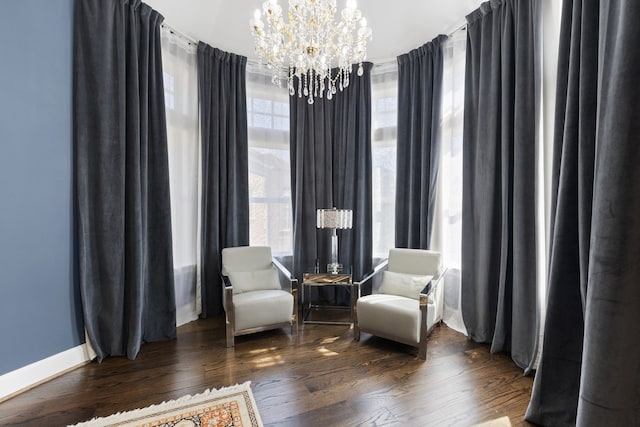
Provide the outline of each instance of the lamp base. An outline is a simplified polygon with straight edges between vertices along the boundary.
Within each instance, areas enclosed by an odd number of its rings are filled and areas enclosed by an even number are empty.
[[[327,272],[331,274],[337,274],[342,271],[343,267],[343,265],[339,263],[329,263],[331,264],[327,264]]]

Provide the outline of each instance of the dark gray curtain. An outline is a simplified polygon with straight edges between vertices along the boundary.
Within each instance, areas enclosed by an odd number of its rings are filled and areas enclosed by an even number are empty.
[[[558,66],[553,157],[550,246],[547,306],[543,352],[536,374],[535,386],[527,417],[539,423],[558,425],[575,425],[580,379],[584,325],[583,314],[583,303],[586,299],[589,251],[591,230],[597,99],[598,13],[598,2],[590,1],[583,10],[583,1],[564,0]],[[586,32],[580,30],[584,22]]]
[[[634,1],[604,1],[564,0],[563,7],[558,72],[554,147],[553,198],[548,304],[543,349],[526,418],[530,421],[545,425],[614,426],[640,426],[640,347],[637,342],[640,332],[640,222],[640,149],[637,136],[640,132],[640,88],[637,83],[640,69],[640,4]]]
[[[352,77],[349,86],[341,93],[335,95],[333,107],[333,199],[336,206],[353,210],[353,229],[344,231],[340,237],[339,258],[344,264],[351,266],[354,280],[359,280],[372,270],[372,165],[371,140],[371,63],[363,63],[364,74],[357,77],[357,65],[352,66]]]
[[[350,85],[342,92],[338,91],[332,100],[315,97],[315,104],[309,105],[306,97],[299,98],[296,94],[290,98],[290,118],[291,160],[294,236],[294,273],[298,278],[319,259],[321,263],[328,263],[331,230],[316,229],[316,209],[334,207],[353,210],[353,228],[349,230],[338,230],[339,240],[339,261],[350,266],[355,281],[372,270],[371,203],[372,198],[371,179],[371,87],[370,74],[372,63],[363,63],[364,74],[357,77],[357,65],[353,67]],[[343,294],[336,298],[342,302],[349,301]]]
[[[77,0],[75,4],[74,31],[74,120],[77,226],[80,280],[86,331],[100,361],[108,356],[125,355],[131,359],[136,357],[142,342],[173,338],[176,334],[167,145],[160,38],[160,27],[163,17],[141,1],[107,0]]]
[[[332,119],[333,103],[337,99],[329,100],[317,97],[313,105],[308,105],[306,96],[301,98],[296,95],[290,97],[290,137],[291,183],[293,219],[293,274],[298,278],[315,265],[316,259],[324,263],[328,262],[330,251],[330,230],[316,229],[316,208],[329,208],[334,206],[333,187],[333,150]],[[344,234],[339,231],[339,244]]]
[[[536,231],[535,226],[536,152],[538,128],[538,98],[535,85],[539,68],[536,38],[538,28],[538,2],[526,0],[487,1],[468,16],[463,153],[462,272],[462,314],[469,337],[476,341],[491,343],[491,352],[507,351],[519,367],[529,370],[537,352],[538,322],[536,271]]]
[[[442,34],[419,48],[398,57],[398,116],[395,243],[395,247],[429,249],[434,219],[440,148],[439,134],[440,124],[443,69],[443,44],[447,37]]]
[[[198,82],[202,145],[202,234],[201,251],[202,313],[203,317],[222,312],[221,252],[224,247],[249,245],[248,139],[247,133],[246,81],[245,77],[246,57],[224,52],[200,41],[198,48]]]

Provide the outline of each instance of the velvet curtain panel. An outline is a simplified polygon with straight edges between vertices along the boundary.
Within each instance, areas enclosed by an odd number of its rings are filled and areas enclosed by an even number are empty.
[[[203,317],[222,312],[221,252],[222,248],[249,245],[248,143],[247,130],[246,83],[245,77],[246,57],[224,52],[200,41],[198,48],[198,84],[201,124],[202,153],[202,232],[201,253],[202,313]]]
[[[485,3],[467,17],[468,24],[463,145],[462,274],[462,310],[464,322],[470,337],[475,341],[491,343],[491,352],[509,351],[513,360],[523,369],[531,369],[537,351],[538,325],[536,262],[536,212],[535,199],[536,177],[536,146],[538,142],[538,98],[536,87],[540,65],[537,53],[536,34],[538,22],[538,2],[526,0],[495,0]]]
[[[293,273],[297,278],[302,278],[303,273],[314,266],[317,258],[324,263],[328,262],[330,251],[330,230],[316,230],[316,209],[334,207],[333,186],[333,166],[332,107],[335,101],[317,97],[313,105],[308,105],[306,97],[300,98],[296,95],[289,98],[290,106],[290,143],[291,183],[293,222]],[[338,230],[339,242],[344,233]]]
[[[580,379],[584,327],[583,306],[586,296],[591,228],[595,153],[597,98],[597,38],[598,12],[596,1],[583,8],[582,1],[564,0],[559,51],[553,154],[550,253],[548,280],[548,295],[543,352],[536,375],[534,390],[527,417],[543,424],[575,425]],[[572,38],[572,25],[575,18],[576,32]],[[588,31],[580,31],[583,21]]]
[[[353,210],[353,229],[339,232],[339,262],[352,266],[352,273],[355,281],[372,270],[371,205],[372,196],[371,179],[371,84],[370,75],[372,64],[364,63],[364,74],[357,77],[357,65],[353,66],[350,85],[341,92],[337,92],[332,101],[316,97],[313,104],[308,104],[306,97],[301,98],[294,96],[290,98],[290,116],[291,160],[294,237],[294,273],[298,278],[319,259],[322,264],[328,262],[330,250],[330,230],[316,229],[316,209],[334,207]],[[345,296],[340,295],[336,298],[341,301],[348,301]]]
[[[398,57],[398,127],[397,150],[396,203],[396,220],[395,247],[407,248],[429,249],[435,213],[436,197],[440,151],[439,131],[440,127],[443,72],[443,45],[447,36],[441,35],[419,48]]]
[[[358,65],[352,65],[352,75],[349,86],[341,93],[336,94],[332,102],[334,107],[333,118],[333,194],[335,206],[353,210],[353,228],[342,233],[340,237],[340,260],[351,267],[354,280],[359,280],[372,270],[372,165],[371,142],[371,63],[363,63],[364,72],[362,76],[357,76]],[[329,230],[318,230],[325,233]]]
[[[638,425],[640,418],[640,347],[637,341],[640,334],[640,251],[638,244],[640,240],[640,149],[636,140],[640,130],[640,107],[637,77],[640,73],[640,4],[633,1],[602,2],[579,0],[565,0],[563,4],[559,56],[554,145],[552,225],[548,304],[543,349],[526,418],[530,421],[545,425],[571,426]]]
[[[74,29],[74,93],[75,193],[80,283],[86,331],[99,360],[109,356],[125,355],[131,359],[135,358],[143,342],[174,338],[176,334],[167,145],[160,38],[161,15],[140,1],[110,0],[77,0],[75,4]]]

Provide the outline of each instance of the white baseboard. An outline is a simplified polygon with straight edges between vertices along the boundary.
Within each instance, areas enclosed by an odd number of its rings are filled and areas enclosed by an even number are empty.
[[[92,359],[86,344],[83,344],[23,367],[0,376],[0,402],[8,399],[19,393],[34,387],[71,370],[86,363]]]

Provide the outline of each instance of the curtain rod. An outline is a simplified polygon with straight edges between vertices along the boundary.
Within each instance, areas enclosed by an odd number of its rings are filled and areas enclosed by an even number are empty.
[[[177,30],[168,24],[167,24],[163,22],[161,26],[169,31],[173,34],[183,39],[190,44],[197,46],[198,45],[198,41]]]
[[[450,38],[455,34],[460,31],[466,30],[467,26],[467,25],[466,21],[465,23],[451,31],[451,32],[447,34],[447,37]]]
[[[190,44],[197,46],[199,42],[191,37],[188,36],[182,32],[175,29],[175,28],[164,22],[160,25],[165,28],[173,34],[181,38],[182,38]],[[447,34],[448,39],[456,33],[463,30],[466,30],[467,24],[466,22],[460,26]],[[247,58],[247,62],[255,66],[260,66],[265,65],[256,60]],[[388,62],[392,62],[396,61],[396,57],[392,59],[384,59],[377,63],[377,65],[382,65]]]

